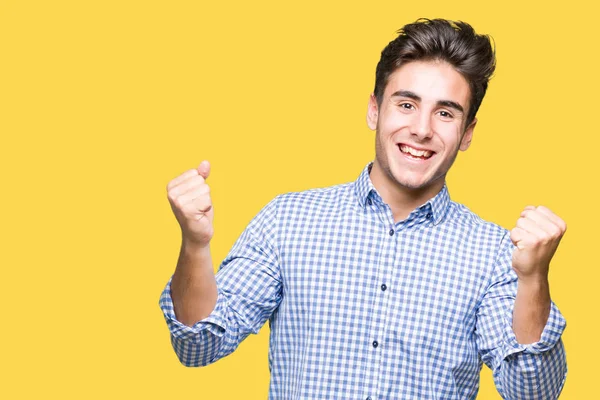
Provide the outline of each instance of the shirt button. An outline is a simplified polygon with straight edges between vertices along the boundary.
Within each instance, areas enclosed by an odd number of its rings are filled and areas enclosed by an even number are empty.
[[[372,200],[371,199],[367,199],[367,203],[368,205],[372,205]]]
[[[386,284],[382,284],[381,286],[381,290],[384,291],[388,288],[387,287]]]
[[[394,233],[394,229],[392,229],[389,231],[389,235],[392,236],[393,236],[395,232]]]
[[[368,400],[372,400],[371,396],[369,396],[365,399]]]
[[[432,213],[427,213],[426,217],[427,219],[431,219],[432,217]]]
[[[373,345],[374,348],[377,348],[378,346],[378,342],[377,341],[373,341],[372,345]]]

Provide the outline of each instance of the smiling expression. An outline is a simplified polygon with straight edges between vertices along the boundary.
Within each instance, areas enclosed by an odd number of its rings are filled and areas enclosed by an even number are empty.
[[[433,197],[443,186],[446,174],[452,165],[459,150],[465,151],[470,144],[476,119],[465,128],[470,98],[469,82],[448,63],[441,61],[414,61],[403,65],[389,76],[380,107],[373,95],[370,96],[367,120],[369,128],[376,131],[376,158],[371,171],[371,178],[376,188],[381,191],[391,193],[400,191],[418,193],[427,198]]]

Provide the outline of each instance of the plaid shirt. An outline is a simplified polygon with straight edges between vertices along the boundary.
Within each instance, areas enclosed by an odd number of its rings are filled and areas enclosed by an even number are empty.
[[[480,218],[463,205],[451,201],[446,185],[437,195],[415,210],[403,221],[395,223],[390,207],[383,201],[369,179],[369,164],[355,182],[278,196],[260,211],[236,242],[217,272],[218,301],[211,315],[189,328],[176,319],[170,294],[170,280],[161,296],[160,305],[171,333],[172,345],[181,362],[187,366],[204,366],[228,355],[251,333],[257,333],[268,319],[270,324],[269,365],[271,374],[269,399],[420,399],[474,399],[477,393],[482,362],[491,368],[498,391],[505,399],[556,399],[561,391],[566,375],[565,351],[560,338],[566,321],[553,303],[548,321],[538,343],[519,345],[510,326],[518,279],[511,266],[513,247],[507,230]]]

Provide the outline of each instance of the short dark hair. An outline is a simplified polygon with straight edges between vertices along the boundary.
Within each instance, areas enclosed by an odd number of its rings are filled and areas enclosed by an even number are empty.
[[[491,47],[491,36],[477,34],[469,24],[461,21],[453,21],[442,19],[426,19],[422,18],[413,23],[406,25],[398,31],[398,37],[389,43],[383,50],[376,69],[376,78],[374,94],[380,107],[383,97],[384,91],[390,75],[404,64],[413,61],[445,61],[454,67],[469,83],[471,95],[470,105],[467,116],[465,128],[473,121],[486,92],[489,80],[495,69],[495,50]]]

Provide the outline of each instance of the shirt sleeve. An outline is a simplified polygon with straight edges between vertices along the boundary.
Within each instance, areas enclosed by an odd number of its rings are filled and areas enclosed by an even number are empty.
[[[216,275],[218,294],[216,306],[210,315],[190,327],[177,320],[174,312],[170,289],[171,279],[167,284],[161,295],[159,303],[171,335],[171,342],[175,352],[183,365],[191,367],[204,366],[228,355],[251,333],[257,333],[280,303],[281,297],[281,279],[276,241],[277,222],[276,217],[276,197],[260,211],[243,232],[221,264]]]
[[[518,343],[512,328],[512,316],[514,303],[516,296],[518,278],[512,267],[512,255],[515,248],[507,231],[502,240],[498,256],[495,263],[493,276],[477,312],[476,335],[478,350],[483,362],[493,371],[494,382],[499,393],[504,399],[557,399],[565,382],[567,370],[565,352],[561,336],[566,324],[565,319],[552,301],[549,317],[538,342],[524,345]]]

